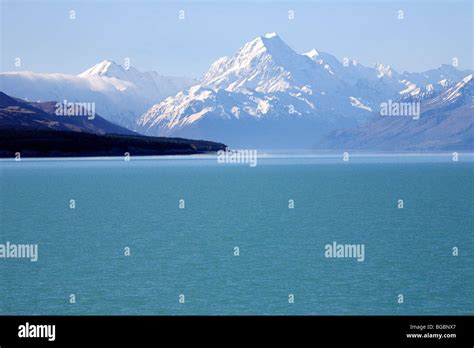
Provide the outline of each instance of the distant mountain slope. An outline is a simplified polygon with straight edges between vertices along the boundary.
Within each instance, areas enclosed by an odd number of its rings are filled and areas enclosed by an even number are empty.
[[[22,158],[29,157],[124,156],[124,152],[129,152],[131,156],[150,155],[163,155],[192,154],[217,151],[221,149],[225,149],[225,145],[208,141],[173,138],[145,137],[107,121],[96,114],[93,120],[83,116],[59,116],[55,114],[57,102],[29,103],[9,96],[0,91],[0,157],[13,158],[18,151]]]
[[[474,151],[474,104],[473,97],[474,83],[471,74],[441,93],[429,98],[424,99],[421,103],[421,114],[419,119],[415,121],[412,117],[398,116],[384,117],[378,116],[365,124],[353,129],[336,130],[332,132],[317,144],[317,148],[322,149],[389,151],[397,150],[404,151],[462,150]]]
[[[108,120],[120,125],[133,128],[137,116],[144,112],[153,104],[189,86],[193,83],[192,79],[181,77],[170,77],[162,76],[155,72],[140,72],[132,67],[126,69],[112,61],[105,60],[90,68],[77,76],[57,73],[53,74],[44,74],[25,71],[0,73],[0,90],[12,96],[31,101],[66,100],[70,102],[94,102],[98,113]]]
[[[104,119],[100,115],[95,115],[94,119],[89,119],[84,116],[56,116],[55,109],[56,102],[30,103],[17,99],[11,97],[0,91],[0,128],[19,128],[19,127],[32,129],[43,130],[71,131],[98,134],[103,134],[110,133],[115,134],[134,135],[135,133],[125,128],[116,125]]]

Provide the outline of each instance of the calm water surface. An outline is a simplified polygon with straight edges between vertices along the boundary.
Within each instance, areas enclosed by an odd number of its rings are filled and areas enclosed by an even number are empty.
[[[259,159],[257,167],[218,164],[213,156],[177,158],[134,158],[130,161],[93,159],[0,161],[0,242],[38,244],[39,256],[37,263],[22,259],[0,259],[0,314],[383,314],[474,314],[474,240],[473,236],[474,196],[474,163],[470,156],[453,163],[449,155],[351,157],[349,163],[329,155],[292,158],[273,156]],[[325,258],[324,247],[332,242],[365,245],[365,260]],[[76,304],[69,304],[69,294],[76,294]],[[397,303],[397,294],[404,294],[404,304]],[[69,209],[70,198],[76,200],[76,209]],[[404,209],[397,209],[398,199],[404,199]],[[295,304],[288,304],[288,294],[294,294]],[[178,302],[179,294],[185,294],[185,305]],[[295,209],[288,209],[289,199],[295,200]],[[124,247],[130,247],[131,256],[124,256]],[[185,200],[185,209],[178,209],[181,198]],[[240,248],[240,256],[234,256],[234,247]],[[453,247],[459,248],[459,256],[453,256]]]

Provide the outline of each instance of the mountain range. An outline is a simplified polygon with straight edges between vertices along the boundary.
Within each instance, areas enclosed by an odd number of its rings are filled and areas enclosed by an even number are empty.
[[[340,149],[363,150],[394,151],[398,150],[413,151],[474,150],[474,108],[473,95],[474,86],[472,75],[468,76],[456,84],[440,93],[430,97],[421,98],[420,107],[422,111],[418,120],[407,117],[378,117],[366,123],[354,128],[333,131],[321,139],[317,147],[321,149]]]
[[[98,112],[110,121],[133,130],[136,117],[145,111],[157,101],[171,95],[192,84],[193,80],[189,78],[163,76],[154,71],[146,72],[141,72],[133,67],[126,68],[112,61],[105,60],[77,75],[72,75],[56,73],[52,74],[35,73],[28,71],[0,73],[0,91],[15,97],[30,101],[43,101],[94,102]]]
[[[398,72],[389,66],[381,64],[365,66],[352,59],[345,58],[341,60],[330,54],[314,49],[304,53],[297,53],[275,33],[269,33],[244,44],[234,55],[217,59],[199,80],[182,77],[165,77],[153,72],[140,72],[133,67],[125,68],[111,61],[104,61],[76,76],[60,74],[38,74],[30,72],[0,73],[0,90],[10,95],[31,100],[49,100],[92,101],[96,103],[98,112],[106,119],[136,132],[147,135],[207,139],[226,143],[232,147],[259,148],[296,148],[386,150],[415,150],[472,149],[472,74],[470,70],[461,71],[451,65],[445,65],[420,73]],[[381,117],[380,106],[388,101],[398,103],[419,103],[421,113],[419,119],[407,117]]]
[[[422,73],[399,73],[390,67],[379,64],[367,68],[353,60],[346,59],[342,62],[330,54],[313,49],[303,54],[296,53],[276,33],[270,33],[245,44],[234,56],[221,58],[214,62],[199,83],[155,105],[138,119],[138,130],[146,134],[174,135],[210,138],[241,146],[253,147],[308,148],[320,147],[337,148],[341,145],[356,146],[330,131],[341,128],[367,129],[368,138],[372,129],[369,125],[380,119],[379,108],[381,103],[390,99],[404,101],[425,100],[443,93],[458,81],[473,73],[469,71],[460,71],[449,65],[443,65],[439,68]],[[328,132],[335,137],[334,141],[321,142],[317,139],[327,139]],[[394,143],[393,148],[407,149],[406,143]],[[412,138],[405,141],[416,143],[416,133]],[[379,144],[368,142],[374,145],[375,150]],[[408,122],[405,118],[399,122]]]

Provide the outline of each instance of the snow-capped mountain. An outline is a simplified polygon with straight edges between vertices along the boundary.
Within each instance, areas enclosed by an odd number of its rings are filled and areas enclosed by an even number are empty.
[[[385,151],[430,151],[465,150],[472,151],[474,146],[474,86],[473,75],[471,74],[434,96],[422,98],[420,107],[421,115],[416,121],[411,117],[377,117],[355,128],[338,130],[333,131],[326,136],[317,144],[318,148],[323,149]]]
[[[194,80],[187,78],[162,76],[155,72],[141,72],[132,67],[126,69],[112,61],[107,60],[97,64],[78,75],[33,73],[28,71],[0,73],[0,90],[12,96],[33,101],[61,101],[65,99],[72,102],[96,102],[96,111],[110,121],[133,129],[136,116],[142,113],[155,103],[193,84]]]
[[[141,72],[132,67],[126,68],[108,60],[99,63],[77,75],[35,73],[26,71],[0,73],[0,90],[12,96],[34,102],[41,101],[95,102],[97,112],[108,120],[144,134],[152,135],[207,139],[226,143],[232,147],[287,148],[312,148],[319,139],[336,129],[353,128],[378,118],[381,103],[389,100],[413,102],[422,102],[425,108],[437,109],[441,107],[436,98],[460,84],[473,71],[462,71],[448,65],[420,73],[398,72],[389,65],[378,63],[371,66],[364,66],[353,59],[345,58],[341,60],[330,54],[313,48],[302,54],[294,51],[275,33],[270,33],[246,43],[231,56],[217,59],[199,81],[180,77],[166,77],[154,72]],[[457,103],[463,103],[466,89],[460,88]]]
[[[245,44],[231,57],[222,57],[215,61],[197,84],[153,106],[137,120],[137,131],[152,135],[193,137],[222,141],[232,146],[279,147],[311,147],[319,136],[331,129],[352,127],[374,117],[382,101],[443,91],[466,74],[452,67],[446,66],[424,73],[399,73],[389,66],[378,64],[368,68],[351,59],[340,61],[330,54],[314,49],[302,54],[295,52],[275,32],[259,37]]]
[[[422,73],[411,73],[407,72],[399,73],[390,66],[379,63],[375,63],[370,67],[366,67],[358,63],[354,60],[346,58],[341,62],[335,57],[327,53],[313,49],[305,54],[312,59],[322,65],[329,71],[337,76],[351,86],[355,87],[356,93],[363,94],[369,93],[369,99],[378,104],[377,96],[382,97],[378,99],[384,100],[397,94],[402,98],[420,100],[441,92],[470,73],[470,71],[460,71],[450,65],[445,64],[436,69],[432,69]]]
[[[470,74],[457,83],[444,90],[442,93],[424,101],[423,106],[424,112],[437,112],[448,111],[460,107],[467,106],[474,107],[474,86],[473,75]],[[470,116],[474,116],[474,110],[473,114]]]
[[[366,117],[367,109],[356,107],[351,103],[350,86],[327,69],[306,55],[295,53],[275,32],[257,38],[247,43],[232,57],[223,57],[214,62],[198,84],[153,106],[138,121],[138,130],[147,134],[180,136],[221,139],[233,145],[243,144],[261,146],[273,143],[277,140],[280,146],[308,146],[312,140],[297,135],[303,133],[320,133],[341,124],[353,124]],[[287,134],[287,139],[281,135]]]
[[[178,91],[194,83],[193,79],[181,77],[175,77],[163,76],[154,71],[141,72],[131,66],[126,68],[108,59],[97,64],[78,75],[79,77],[86,78],[97,76],[108,78],[112,78],[132,83],[136,87],[137,87],[141,95],[155,100],[174,94]]]
[[[270,33],[245,44],[233,57],[224,57],[217,60],[203,77],[201,84],[215,89],[222,88],[232,92],[238,92],[246,89],[268,94],[278,92],[299,91],[306,86],[313,86],[314,92],[321,91],[317,82],[323,79],[325,83],[324,87],[330,90],[340,86],[340,81],[334,77],[330,72],[312,61],[307,56],[296,53],[275,33]]]

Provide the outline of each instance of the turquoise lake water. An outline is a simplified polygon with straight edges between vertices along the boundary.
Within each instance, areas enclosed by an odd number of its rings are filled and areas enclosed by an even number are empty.
[[[329,155],[292,158],[281,156],[259,158],[257,166],[218,164],[215,157],[134,158],[130,161],[93,159],[0,161],[0,243],[38,244],[39,260],[0,258],[0,314],[113,314],[290,314],[306,315],[431,314],[474,314],[474,157],[465,157],[454,163],[449,155],[418,156],[352,157],[348,163]],[[325,245],[334,243],[364,245],[365,255],[363,263],[351,258],[325,258]],[[70,199],[75,199],[76,209],[69,209]],[[397,208],[398,199],[403,199],[404,209]],[[185,200],[185,209],[178,208],[180,199]],[[289,199],[294,200],[294,209],[287,208]],[[74,294],[77,302],[69,304],[70,294]],[[125,247],[130,247],[131,256],[124,256]],[[185,294],[185,303],[179,303],[179,294]],[[459,248],[459,256],[453,256],[453,247]],[[289,303],[289,294],[294,294],[294,303]],[[398,294],[403,294],[403,303],[398,303]],[[240,255],[234,256],[235,247],[239,247]]]

